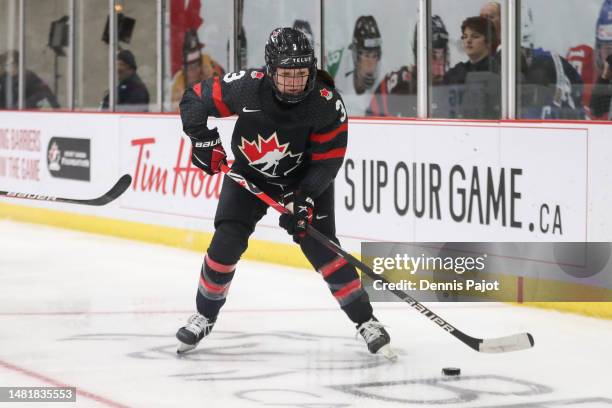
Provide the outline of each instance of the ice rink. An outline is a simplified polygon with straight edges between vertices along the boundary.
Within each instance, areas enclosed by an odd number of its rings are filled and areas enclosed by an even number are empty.
[[[477,354],[402,303],[375,304],[375,314],[388,328],[399,359],[395,364],[368,353],[365,344],[354,337],[356,331],[334,301],[321,277],[311,271],[248,261],[240,262],[227,302],[212,333],[195,352],[177,358],[174,334],[194,309],[201,254],[176,249],[65,230],[0,220],[0,386],[76,386],[77,403],[0,404],[0,406],[69,407],[430,407],[612,407],[612,322],[550,311],[500,304],[430,304],[431,309],[472,336],[493,337],[528,331],[536,337],[534,349],[502,355]],[[462,368],[460,378],[443,377],[440,370],[448,365]]]

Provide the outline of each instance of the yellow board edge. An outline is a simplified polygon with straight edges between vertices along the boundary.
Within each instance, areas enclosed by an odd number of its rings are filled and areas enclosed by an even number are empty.
[[[72,213],[42,208],[0,203],[0,218],[70,229],[157,244],[165,245],[204,253],[212,238],[212,233],[192,231],[188,230],[96,216]],[[243,258],[255,261],[269,262],[293,267],[310,268],[311,266],[298,247],[293,245],[281,244],[268,241],[251,239]],[[604,302],[528,302],[520,305],[554,310],[607,319],[612,319],[612,304]]]
[[[75,230],[164,245],[195,251],[203,254],[209,245],[212,238],[212,233],[201,232],[129,221],[89,215],[79,214],[41,208],[0,203],[0,218],[8,219],[23,222],[33,223]],[[270,262],[300,268],[311,268],[310,264],[304,256],[298,246],[251,239],[243,258],[255,261]]]

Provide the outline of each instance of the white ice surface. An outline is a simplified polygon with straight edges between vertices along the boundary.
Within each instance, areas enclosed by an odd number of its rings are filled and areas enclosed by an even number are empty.
[[[240,263],[225,306],[211,336],[202,342],[196,352],[177,358],[174,332],[194,310],[196,286],[202,255],[181,250],[77,232],[0,220],[0,386],[77,386],[77,403],[0,404],[0,406],[67,407],[358,407],[506,407],[612,407],[612,322],[554,312],[500,304],[432,304],[428,305],[446,319],[472,336],[495,337],[526,331],[533,333],[537,345],[531,350],[501,355],[477,354],[402,303],[375,303],[375,314],[387,326],[400,361],[394,364],[368,353],[364,344],[354,338],[354,328],[337,306],[320,276],[312,271],[246,261]],[[439,371],[448,365],[462,368],[459,379],[444,378]]]

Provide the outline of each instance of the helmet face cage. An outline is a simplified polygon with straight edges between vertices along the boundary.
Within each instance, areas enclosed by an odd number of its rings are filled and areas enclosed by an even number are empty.
[[[316,65],[317,61],[314,55],[314,51],[307,38],[303,33],[292,28],[277,28],[271,33],[265,48],[266,75],[274,90],[276,97],[281,101],[285,103],[297,103],[305,99],[315,87]],[[277,75],[279,67],[292,70],[303,68],[308,68],[308,76],[304,90],[298,93],[287,93],[282,91],[277,84]]]

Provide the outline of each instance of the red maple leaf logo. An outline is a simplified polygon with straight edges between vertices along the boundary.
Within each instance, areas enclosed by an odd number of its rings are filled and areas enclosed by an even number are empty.
[[[267,155],[272,156],[283,156],[287,148],[287,144],[279,145],[276,132],[267,139],[262,138],[260,134],[257,141],[250,142],[242,138],[240,149],[247,159],[252,163],[256,163]]]
[[[320,95],[327,100],[329,100],[331,99],[333,95],[331,91],[330,91],[325,88],[324,88],[320,90]]]
[[[279,144],[276,132],[266,139],[259,134],[256,141],[250,142],[241,137],[241,143],[239,149],[249,162],[250,166],[261,173],[269,177],[280,177],[276,173],[279,166],[284,175],[288,174],[300,164],[302,153],[295,154],[289,151],[289,143]]]

